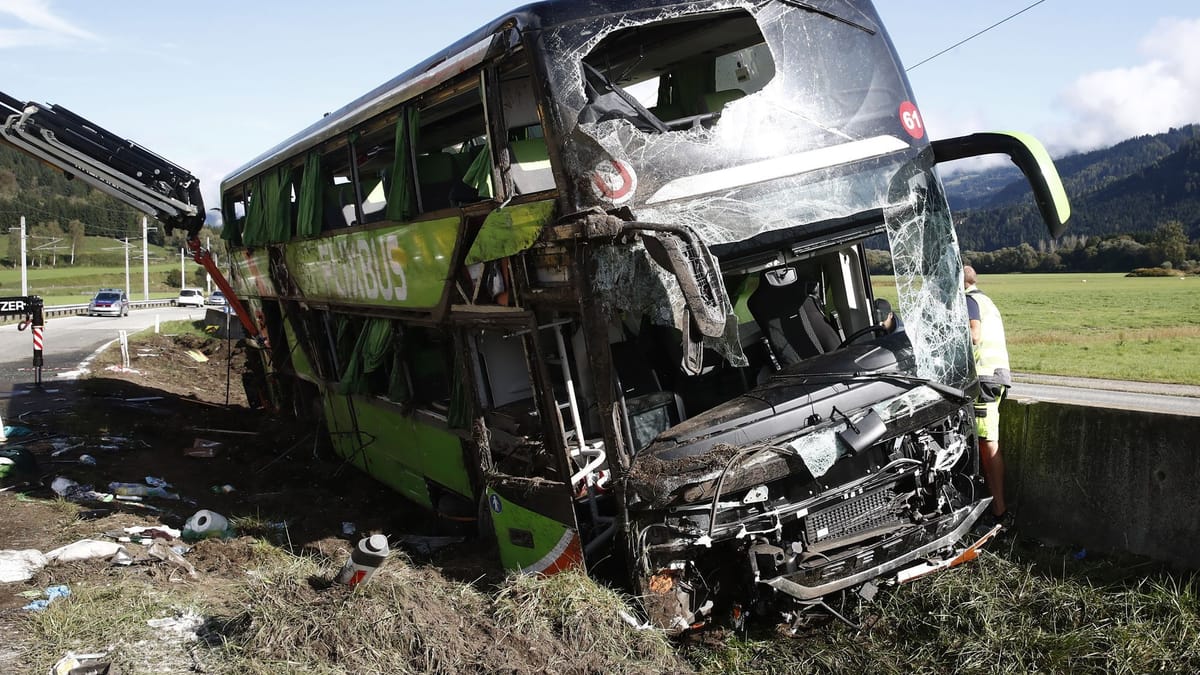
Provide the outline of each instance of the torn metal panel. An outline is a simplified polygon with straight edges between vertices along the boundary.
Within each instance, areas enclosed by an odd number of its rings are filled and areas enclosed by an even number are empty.
[[[638,241],[625,246],[601,246],[594,252],[595,268],[593,280],[597,302],[613,314],[624,313],[632,317],[647,316],[653,324],[679,329],[683,341],[683,331],[689,331],[694,314],[675,274],[655,261],[642,241]],[[737,321],[723,286],[720,286],[715,325],[716,329],[700,335],[704,347],[714,350],[732,364],[740,366],[748,364],[737,338]]]

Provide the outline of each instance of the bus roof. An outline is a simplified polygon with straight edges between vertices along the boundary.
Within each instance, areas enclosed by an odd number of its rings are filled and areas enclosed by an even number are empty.
[[[479,63],[486,57],[491,37],[506,27],[514,27],[521,31],[559,25],[585,18],[680,5],[697,5],[696,1],[670,0],[608,0],[602,3],[573,0],[545,0],[517,8],[489,22],[394,78],[386,82],[280,143],[236,170],[222,181],[222,192],[307,149],[345,133],[374,116],[439,84]],[[817,0],[811,4],[819,6],[835,3],[839,0]],[[840,0],[851,5],[861,5],[865,0]],[[712,0],[713,4],[728,6],[730,0]]]

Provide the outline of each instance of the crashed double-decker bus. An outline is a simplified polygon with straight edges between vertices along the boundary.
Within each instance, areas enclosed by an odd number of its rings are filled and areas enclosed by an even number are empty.
[[[223,180],[220,196],[234,292],[246,302],[252,330],[264,338],[255,356],[259,390],[274,407],[323,422],[336,453],[437,515],[475,520],[506,566],[540,573],[619,560],[654,625],[678,633],[727,616],[769,615],[797,621],[831,594],[962,560],[968,531],[991,501],[981,478],[971,398],[976,385],[956,236],[936,164],[997,151],[1009,155],[1027,176],[1052,236],[1061,233],[1070,211],[1053,164],[1037,141],[1019,134],[991,133],[930,142],[898,57],[868,0],[549,0],[514,10],[288,139]],[[868,239],[890,250],[902,330],[882,326],[866,261]]]

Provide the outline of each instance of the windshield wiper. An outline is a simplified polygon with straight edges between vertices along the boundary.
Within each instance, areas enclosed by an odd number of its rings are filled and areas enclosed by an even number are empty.
[[[809,11],[835,20],[863,31],[871,35],[875,35],[877,31],[874,27],[868,26],[838,14],[829,9],[817,6],[814,2],[803,0],[775,0],[784,4]],[[861,16],[864,21],[869,22],[866,16]]]
[[[841,381],[858,382],[880,380],[884,379],[924,385],[936,391],[945,397],[963,403],[974,400],[964,390],[937,381],[915,376],[892,372],[875,372],[855,371],[842,373],[779,374],[769,377],[768,381],[776,381],[799,380],[805,382],[811,380],[815,382],[837,382]]]

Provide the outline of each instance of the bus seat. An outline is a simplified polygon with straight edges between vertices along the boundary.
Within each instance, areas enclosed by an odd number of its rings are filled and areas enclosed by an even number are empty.
[[[738,89],[729,89],[711,93],[705,94],[702,100],[702,104],[705,110],[710,113],[718,113],[729,103],[745,96],[744,92]]]
[[[802,283],[796,281],[786,285],[775,286],[768,282],[765,276],[749,299],[747,304],[780,363],[787,365],[836,349],[840,342],[837,332],[827,321],[813,296],[804,292]]]
[[[545,139],[541,138],[531,138],[529,139],[509,142],[511,162],[510,170],[516,194],[526,194],[551,189],[555,187]]]
[[[451,207],[450,193],[452,185],[456,178],[454,171],[454,162],[451,153],[435,152],[418,156],[416,160],[416,170],[422,205],[422,210],[426,212]]]

